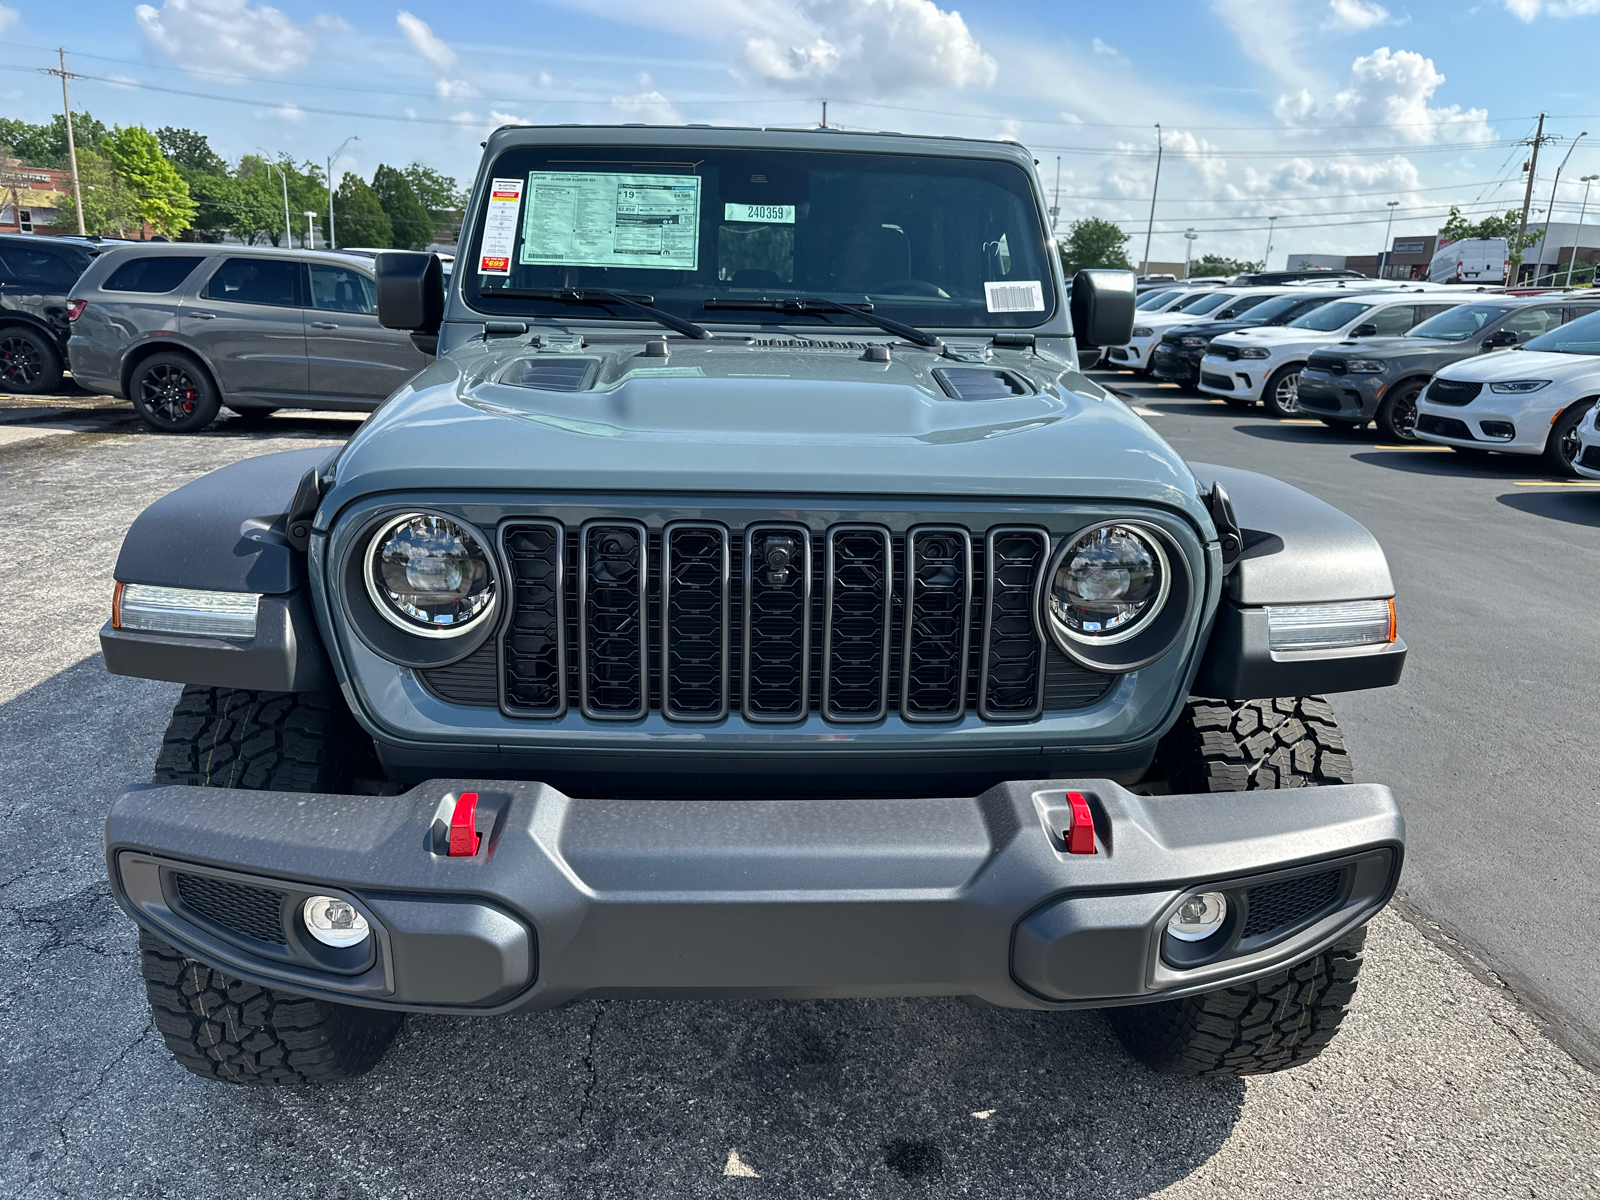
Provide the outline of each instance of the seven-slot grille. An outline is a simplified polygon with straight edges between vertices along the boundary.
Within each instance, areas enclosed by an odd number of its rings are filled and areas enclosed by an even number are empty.
[[[672,722],[717,721],[736,711],[752,722],[796,722],[816,712],[832,723],[872,722],[891,714],[918,722],[958,720],[971,710],[988,721],[1021,721],[1092,704],[1108,690],[1115,678],[1079,667],[1039,638],[1033,612],[1036,582],[1048,558],[1049,534],[1037,527],[997,527],[980,536],[955,525],[920,525],[900,534],[877,524],[838,524],[819,532],[795,522],[755,522],[741,529],[703,521],[676,521],[654,530],[631,519],[591,519],[574,532],[551,520],[532,518],[507,522],[500,533],[511,584],[511,615],[500,646],[501,706],[511,716],[554,718],[575,706],[592,720],[629,720],[656,711]],[[467,664],[494,661],[493,641],[438,682],[426,677],[429,688],[456,702],[493,703],[492,695],[466,699]]]

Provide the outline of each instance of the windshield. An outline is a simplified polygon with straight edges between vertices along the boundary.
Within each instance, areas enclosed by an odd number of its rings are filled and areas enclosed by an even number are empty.
[[[1136,308],[1142,310],[1148,310],[1159,307],[1176,299],[1178,294],[1171,290],[1164,290],[1147,293],[1136,301]]]
[[[1217,314],[1214,319],[1221,320],[1227,320],[1235,318],[1246,312],[1254,309],[1272,297],[1257,294],[1243,296],[1236,299],[1225,309]]]
[[[1552,331],[1531,339],[1522,345],[1523,350],[1539,351],[1596,356],[1600,356],[1600,311],[1594,311]]]
[[[1270,325],[1285,324],[1331,301],[1329,296],[1280,295],[1267,300],[1249,311],[1249,321]]]
[[[1509,309],[1502,305],[1461,305],[1424,321],[1409,331],[1408,336],[1440,339],[1451,341],[1461,341],[1473,336],[1485,325],[1504,315]]]
[[[1323,305],[1289,323],[1289,327],[1325,332],[1329,332],[1340,328],[1372,308],[1375,304],[1346,301],[1340,301]]]
[[[558,296],[524,294],[536,290],[603,288],[697,323],[863,325],[861,317],[815,305],[803,312],[737,308],[736,302],[812,298],[869,306],[874,314],[916,326],[1030,327],[1053,316],[1058,296],[1045,231],[1027,173],[1014,162],[885,154],[678,147],[536,147],[509,148],[492,164],[490,200],[477,215],[464,260],[463,294],[474,309],[499,315],[572,316],[574,308]],[[637,311],[598,303],[584,311],[584,320],[638,320]]]
[[[1171,311],[1181,311],[1193,315],[1198,315],[1210,313],[1234,297],[1232,293],[1203,293],[1192,302],[1186,303],[1181,302]]]

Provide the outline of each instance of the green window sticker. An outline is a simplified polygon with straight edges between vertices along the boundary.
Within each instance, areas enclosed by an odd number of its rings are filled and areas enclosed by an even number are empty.
[[[529,174],[519,261],[525,265],[560,265],[697,270],[700,179],[693,176],[671,175],[555,172],[534,172]]]
[[[724,220],[743,223],[774,224],[784,224],[791,225],[795,223],[796,209],[794,205],[785,205],[726,203]]]

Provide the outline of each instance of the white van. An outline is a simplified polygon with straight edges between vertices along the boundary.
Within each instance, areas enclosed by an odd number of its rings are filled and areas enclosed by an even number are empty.
[[[1474,283],[1503,284],[1507,281],[1509,270],[1509,252],[1507,240],[1503,238],[1467,239],[1441,242],[1430,264],[1429,281],[1435,283]]]

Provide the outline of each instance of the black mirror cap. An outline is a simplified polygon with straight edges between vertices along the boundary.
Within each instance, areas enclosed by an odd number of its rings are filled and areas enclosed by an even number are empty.
[[[436,334],[442,322],[444,303],[443,272],[436,254],[401,251],[386,251],[376,255],[375,267],[379,324],[387,328]]]
[[[1377,326],[1368,322],[1355,327],[1351,332],[1350,336],[1353,338],[1372,337],[1377,335]]]
[[[1487,348],[1495,348],[1516,345],[1519,339],[1515,332],[1508,330],[1501,330],[1490,334],[1482,344]]]
[[[1126,344],[1131,339],[1135,316],[1136,286],[1133,271],[1109,269],[1084,269],[1075,274],[1070,292],[1070,308],[1075,340],[1080,353],[1087,349]]]

